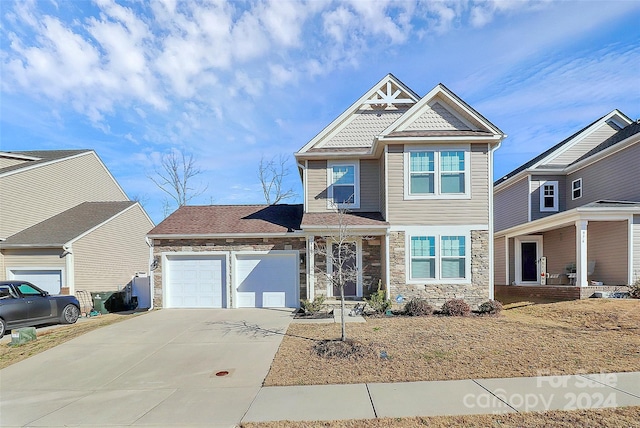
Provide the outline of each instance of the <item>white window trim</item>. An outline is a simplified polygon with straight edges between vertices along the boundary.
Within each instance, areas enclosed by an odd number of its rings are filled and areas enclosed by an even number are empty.
[[[350,160],[348,161],[327,161],[327,209],[333,209],[337,208],[340,209],[360,209],[360,183],[359,160]],[[341,203],[336,205],[333,201],[333,176],[332,172],[334,166],[354,166],[354,203],[350,204]]]
[[[539,191],[540,195],[540,212],[555,212],[559,211],[559,194],[558,196],[559,190],[558,181],[544,181],[540,183]],[[554,190],[554,203],[553,207],[545,207],[544,200],[545,202],[544,187],[547,186],[553,186]]]
[[[446,227],[448,228],[421,228],[417,230],[413,228],[405,233],[405,271],[407,284],[470,284],[472,275],[471,268],[471,231],[467,228]],[[436,277],[432,279],[423,278],[411,279],[411,238],[420,236],[435,237],[435,243]],[[465,278],[449,278],[441,279],[441,262],[442,258],[441,251],[441,238],[444,236],[464,236],[465,240]]]
[[[582,197],[583,191],[583,185],[582,178],[578,178],[578,179],[572,181],[571,186],[571,196],[572,200],[580,199]],[[574,197],[574,193],[575,189],[580,191],[580,195],[578,197]],[[579,182],[579,186],[578,189],[574,188],[574,184],[576,183]]]
[[[439,199],[471,199],[471,167],[470,144],[462,145],[440,146],[405,146],[403,161],[404,165],[404,200],[410,200]],[[434,152],[434,194],[410,194],[410,152],[423,152],[426,151]],[[444,151],[460,151],[464,152],[464,158],[465,168],[463,172],[465,180],[465,192],[459,194],[441,193],[441,169],[440,154]]]
[[[534,235],[526,236],[514,237],[515,255],[515,279],[516,285],[540,285],[540,264],[536,262],[537,272],[537,281],[522,281],[522,264],[521,243],[534,242],[537,244],[537,249],[536,260],[540,260],[544,253],[543,250],[543,235]]]

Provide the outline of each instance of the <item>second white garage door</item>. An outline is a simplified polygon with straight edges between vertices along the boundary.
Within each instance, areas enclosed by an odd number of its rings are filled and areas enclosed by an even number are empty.
[[[177,255],[167,257],[166,272],[167,276],[165,285],[166,289],[166,308],[221,308],[226,306],[225,282],[227,257],[218,255]]]
[[[283,251],[273,251],[268,253],[236,254],[235,259],[235,274],[234,283],[236,287],[236,307],[298,307],[298,257],[297,252]]]

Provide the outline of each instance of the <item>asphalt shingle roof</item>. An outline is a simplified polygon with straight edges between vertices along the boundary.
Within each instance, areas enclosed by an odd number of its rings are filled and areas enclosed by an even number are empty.
[[[620,142],[625,140],[635,134],[640,133],[640,122],[636,121],[628,125],[614,134],[610,137],[577,159],[571,164],[577,163],[606,149]]]
[[[182,206],[148,233],[151,235],[174,235],[178,236],[191,235],[226,234],[269,233],[280,233],[300,230],[300,224],[302,219],[303,205],[294,205],[282,204],[280,205],[222,205],[200,206]]]
[[[36,165],[77,155],[83,153],[89,152],[92,150],[84,149],[79,150],[49,150],[27,151],[7,151],[6,153],[21,155],[37,158],[39,160],[27,160],[22,163],[0,168],[0,174],[21,169],[26,167],[30,167]]]
[[[0,242],[0,247],[17,246],[61,246],[106,221],[136,203],[132,201],[116,201],[112,202],[85,202],[17,233]]]
[[[337,213],[329,212],[327,213],[305,213],[302,222],[302,227],[317,226],[325,226],[329,228],[337,226],[341,223],[347,226],[361,226],[386,227],[390,225],[385,220],[380,212],[347,212],[340,218],[341,214]]]

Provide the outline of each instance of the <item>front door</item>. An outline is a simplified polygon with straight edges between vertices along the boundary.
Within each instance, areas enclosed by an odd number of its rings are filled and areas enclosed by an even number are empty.
[[[522,282],[537,282],[538,280],[537,254],[538,254],[537,246],[537,242],[521,242],[521,262]]]
[[[342,266],[344,289],[344,297],[357,297],[357,279],[358,275],[357,260],[357,245],[354,241],[353,243],[345,243],[340,246],[335,244],[332,247],[332,251],[333,255],[332,260],[332,277],[334,278],[333,291],[333,297],[341,297],[339,281],[336,280],[338,273],[338,264],[341,260]],[[341,248],[341,253],[340,255],[337,248]]]

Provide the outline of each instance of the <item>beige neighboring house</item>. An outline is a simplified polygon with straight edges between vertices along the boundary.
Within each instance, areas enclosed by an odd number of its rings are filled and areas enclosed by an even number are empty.
[[[137,272],[149,272],[149,247],[146,241],[146,233],[153,227],[153,223],[139,204],[130,200],[93,150],[61,150],[57,151],[36,151],[0,152],[0,279],[18,279],[30,281],[52,294],[74,294],[77,290],[98,291],[115,291],[124,288]]]
[[[439,84],[423,97],[419,96],[390,73],[377,83],[295,154],[303,186],[303,205],[182,207],[151,231],[149,235],[154,247],[155,305],[169,307],[298,307],[298,298],[335,297],[339,292],[323,281],[318,269],[332,270],[331,264],[315,251],[315,243],[335,233],[340,223],[347,224],[352,240],[348,245],[356,251],[356,262],[361,269],[359,278],[345,287],[345,296],[355,300],[362,299],[382,285],[390,299],[424,297],[437,306],[452,298],[462,298],[474,306],[493,297],[492,260],[493,236],[492,197],[493,154],[505,136],[499,129],[443,85]],[[336,208],[347,210],[345,215],[337,213]]]
[[[640,275],[640,125],[617,110],[613,110],[495,182],[494,188],[495,210],[495,280],[497,286],[524,286],[520,287],[500,287],[500,293],[535,293],[540,296],[560,298],[589,298],[594,292],[613,291],[634,282]]]

